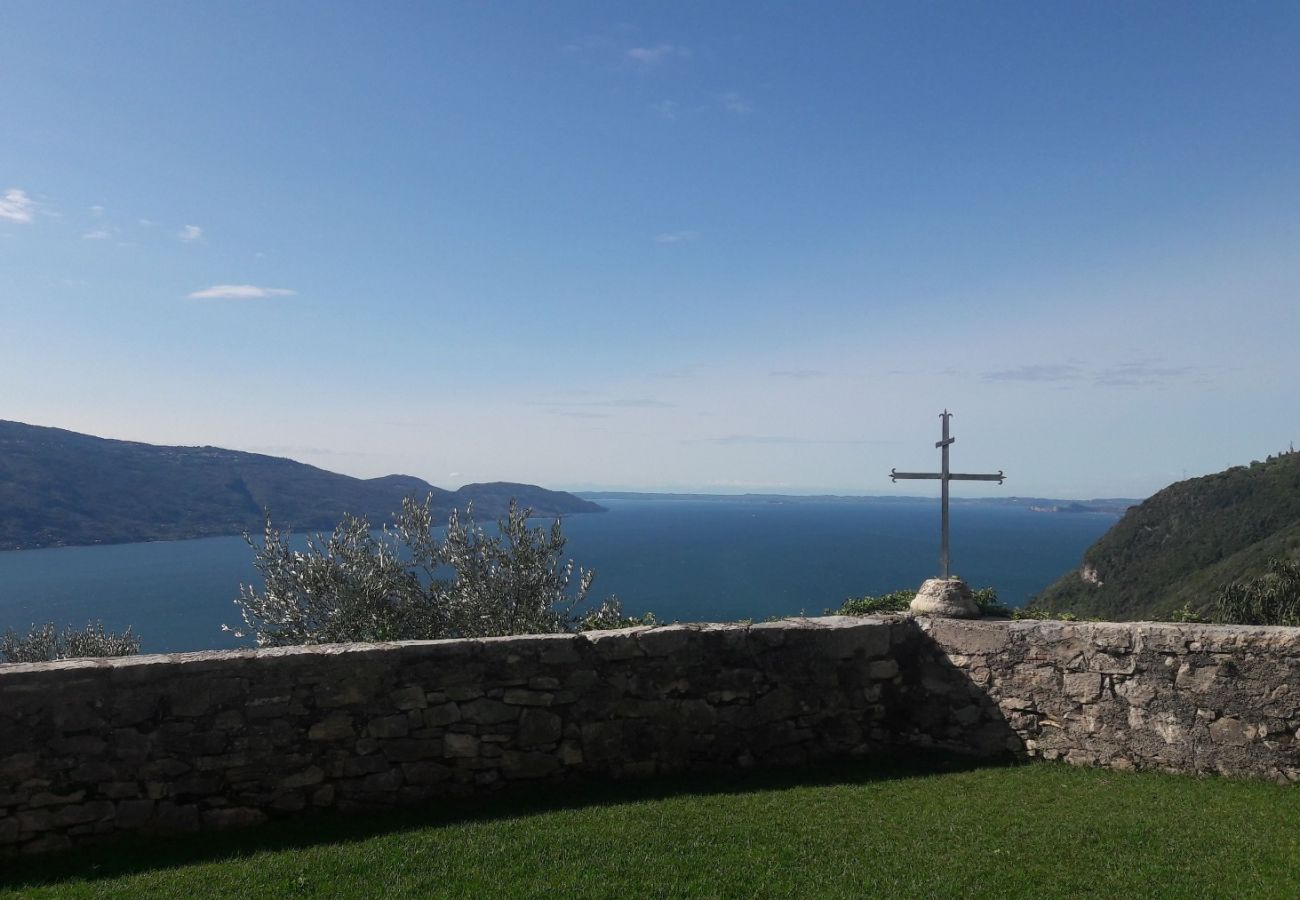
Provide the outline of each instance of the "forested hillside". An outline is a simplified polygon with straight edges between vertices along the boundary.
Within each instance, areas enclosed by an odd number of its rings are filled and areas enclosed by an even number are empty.
[[[1220,590],[1232,581],[1261,574],[1270,558],[1300,556],[1300,453],[1289,451],[1278,456],[1169,486],[1131,510],[1084,554],[1081,567],[1063,576],[1030,603],[1031,608],[1121,620],[1167,617],[1187,603],[1194,611],[1209,612]]]
[[[378,524],[391,517],[405,497],[424,498],[430,494],[439,517],[473,500],[476,516],[485,520],[503,515],[511,497],[545,517],[602,510],[600,506],[567,493],[516,483],[473,484],[451,492],[411,476],[393,475],[365,480],[331,472],[288,459],[211,447],[174,447],[105,439],[58,429],[0,420],[0,550],[51,546],[175,539],[258,531],[266,511],[272,515],[277,526],[302,530],[331,529],[345,513],[363,516]]]

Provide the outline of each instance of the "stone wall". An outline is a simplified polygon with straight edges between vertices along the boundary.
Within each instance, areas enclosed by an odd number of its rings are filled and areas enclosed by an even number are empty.
[[[982,756],[1010,754],[1105,766],[1248,775],[1292,782],[1300,776],[1300,629],[829,617],[749,625],[674,626],[587,634],[241,651],[0,666],[0,852],[41,851],[123,831],[186,831],[250,824],[315,808],[368,809],[492,791],[511,784],[576,777],[626,778],[685,771],[788,764],[904,747],[941,747]]]
[[[868,752],[885,744],[892,732],[890,692],[899,688],[892,644],[914,631],[905,621],[832,618],[756,625],[686,626],[568,635],[204,653],[0,666],[0,849],[34,851],[64,847],[80,839],[126,831],[186,831],[257,823],[272,815],[317,807],[372,808],[497,789],[506,783],[573,776],[634,777],[685,770],[788,763]]]
[[[926,728],[912,734],[909,740],[972,750],[987,749],[971,745],[958,717],[976,692],[987,710],[994,707],[1027,756],[1123,769],[1144,768],[1262,778],[1286,784],[1300,778],[1300,628],[1134,623],[1092,623],[916,620],[925,637],[919,646],[918,675],[927,682]],[[935,702],[945,694],[953,699],[946,704]]]

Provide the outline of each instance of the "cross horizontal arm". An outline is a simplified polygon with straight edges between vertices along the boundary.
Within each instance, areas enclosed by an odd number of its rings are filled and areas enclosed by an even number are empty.
[[[950,480],[993,481],[1003,484],[1005,477],[1002,472],[991,474],[980,474],[950,473],[945,477]],[[941,480],[945,478],[944,473],[932,473],[898,472],[891,469],[891,480],[905,479],[916,480]]]

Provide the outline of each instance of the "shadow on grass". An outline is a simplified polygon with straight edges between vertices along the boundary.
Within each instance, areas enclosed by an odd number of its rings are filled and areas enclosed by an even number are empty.
[[[51,887],[68,881],[105,879],[196,864],[244,858],[254,854],[349,842],[395,833],[587,807],[666,799],[683,796],[725,795],[809,787],[860,784],[1018,765],[1015,761],[978,759],[942,753],[917,751],[905,755],[881,755],[801,767],[672,776],[624,782],[586,780],[516,788],[486,798],[446,799],[427,804],[369,813],[309,812],[254,827],[173,837],[124,836],[54,854],[5,860],[0,872],[0,889]]]

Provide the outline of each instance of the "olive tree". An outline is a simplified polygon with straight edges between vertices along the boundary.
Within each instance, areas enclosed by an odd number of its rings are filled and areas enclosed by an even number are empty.
[[[264,587],[242,586],[237,602],[245,625],[233,631],[239,636],[252,633],[260,646],[551,633],[620,626],[645,621],[625,618],[615,596],[589,609],[587,600],[595,573],[562,560],[566,541],[558,519],[547,529],[529,527],[530,510],[513,503],[492,534],[473,521],[472,508],[451,513],[443,537],[435,530],[430,498],[422,502],[407,498],[395,520],[375,534],[366,518],[347,516],[330,535],[308,537],[305,550],[294,550],[287,532],[278,531],[268,518],[261,545],[248,537]]]
[[[121,634],[107,632],[102,622],[89,623],[82,631],[69,626],[60,630],[52,622],[33,627],[27,635],[19,635],[9,628],[0,638],[0,654],[6,662],[42,662],[73,658],[130,656],[139,653],[141,640],[130,628]]]

